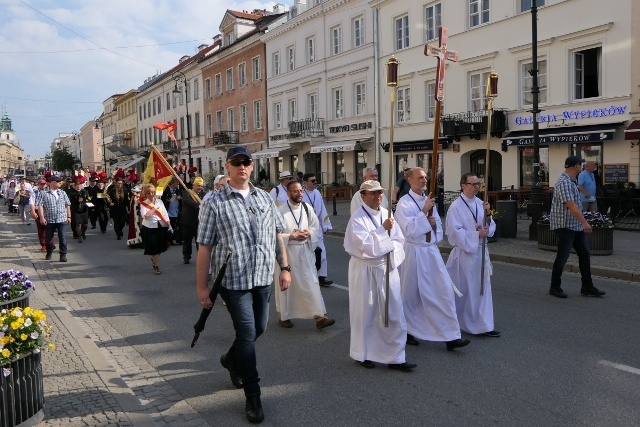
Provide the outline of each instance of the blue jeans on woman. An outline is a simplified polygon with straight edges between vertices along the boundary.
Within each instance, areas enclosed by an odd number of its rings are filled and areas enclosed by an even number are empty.
[[[259,395],[260,391],[255,350],[255,341],[265,330],[267,325],[271,292],[271,286],[261,286],[246,290],[230,290],[222,286],[219,293],[225,302],[234,326],[236,337],[226,356],[227,360],[234,365],[236,371],[242,380],[245,395]]]
[[[575,249],[579,259],[579,267],[581,275],[582,287],[584,289],[593,287],[593,285],[590,268],[590,252],[586,234],[584,231],[576,231],[565,228],[555,229],[558,249],[556,257],[552,268],[551,287],[557,289],[561,287],[561,278],[564,267],[568,259],[571,249]]]

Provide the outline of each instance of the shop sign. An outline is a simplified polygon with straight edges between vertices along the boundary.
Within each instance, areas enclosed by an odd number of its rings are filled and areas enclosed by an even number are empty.
[[[607,117],[625,114],[627,106],[626,105],[618,106],[613,105],[608,107],[591,109],[577,110],[566,110],[559,114],[540,115],[538,119],[538,123],[549,123],[558,122],[564,120],[578,120],[594,118]],[[515,121],[515,125],[529,125],[533,124],[533,116],[516,116]]]
[[[290,134],[286,134],[274,135],[270,136],[270,141],[276,141],[289,139],[298,138],[300,137],[300,133],[288,133]]]
[[[364,123],[350,124],[352,125],[337,126],[329,127],[329,132],[332,133],[350,132],[351,131],[370,129],[372,128],[372,122],[362,122]]]

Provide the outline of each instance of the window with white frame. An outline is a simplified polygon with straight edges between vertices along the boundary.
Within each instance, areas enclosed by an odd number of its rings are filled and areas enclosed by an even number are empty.
[[[213,138],[213,119],[211,114],[207,114],[206,117],[206,137],[210,139],[211,138]]]
[[[200,136],[201,131],[200,126],[200,113],[198,112],[196,112],[194,116],[195,124],[195,136]]]
[[[177,103],[178,98],[178,94],[177,93],[172,91],[173,97],[173,107],[174,109],[177,108],[178,102]]]
[[[274,52],[272,55],[272,67],[273,65],[272,74],[274,76],[278,76],[280,73],[280,61],[279,52]]]
[[[180,120],[180,127],[179,125],[180,131],[180,138],[181,140],[185,138],[185,128],[184,117],[181,117]],[[150,133],[151,135],[151,130]]]
[[[489,22],[489,0],[469,0],[469,27],[472,28]]]
[[[522,106],[531,106],[533,103],[533,96],[531,92],[533,84],[533,78],[532,61],[525,63],[521,63],[520,69],[521,83],[521,94]],[[538,100],[542,105],[547,103],[547,60],[538,60],[538,79],[539,95]]]
[[[365,92],[366,88],[365,83],[362,82],[354,84],[354,105],[355,109],[354,114],[357,116],[365,114],[366,110],[366,94]]]
[[[353,34],[353,47],[356,48],[361,46],[365,44],[365,35],[364,18],[361,16],[356,18],[352,20]]]
[[[307,64],[311,64],[312,63],[316,60],[315,43],[315,39],[314,37],[310,37],[305,40],[306,52],[306,58]]]
[[[248,132],[248,123],[247,106],[246,104],[242,104],[241,106],[240,104],[240,131],[243,132]]]
[[[395,19],[395,27],[396,47],[396,51],[400,50],[405,49],[409,47],[409,20],[408,15],[406,15]]]
[[[211,79],[209,78],[208,77],[205,81],[205,97],[206,99],[210,99],[212,96]]]
[[[520,13],[526,12],[531,10],[532,1],[530,0],[518,0],[519,10]],[[536,4],[537,8],[545,5],[545,0],[537,0]]]
[[[592,47],[585,49],[577,50],[572,52],[573,84],[573,95],[572,99],[577,100],[598,97],[602,96],[601,79],[601,57],[602,47]]]
[[[310,119],[317,119],[318,117],[318,97],[317,93],[312,93],[307,95],[307,117]]]
[[[287,69],[289,71],[293,71],[295,68],[295,46],[289,46],[287,49],[287,64],[288,62]]]
[[[161,113],[162,112],[162,108],[161,103],[162,97],[160,96],[159,95],[157,99],[158,107],[158,113]]]
[[[195,78],[193,84],[193,99],[195,100],[199,99],[200,95],[199,94],[199,79]]]
[[[153,115],[154,117],[157,113],[156,112],[156,101],[157,100],[153,99],[153,104],[152,102],[153,108]]]
[[[297,120],[297,99],[293,98],[288,100],[288,122],[292,122]]]
[[[216,96],[218,96],[222,94],[222,87],[221,74],[219,73],[215,75],[215,92]]]
[[[169,91],[167,94],[166,92],[166,108],[167,110],[171,109],[171,100],[170,98],[171,96]]]
[[[252,78],[254,82],[256,81],[260,81],[261,79],[260,57],[254,57],[252,60]]]
[[[282,107],[281,103],[278,102],[273,104],[273,127],[274,129],[278,129],[282,128]]]
[[[342,52],[342,26],[336,26],[331,29],[331,37],[332,55],[336,55]]]
[[[226,90],[229,91],[233,90],[234,89],[233,76],[233,70],[234,69],[230,68],[226,70]]]
[[[262,105],[261,101],[254,101],[254,127],[257,131],[263,128],[262,106]]]
[[[436,81],[430,81],[426,83],[426,119],[427,121],[431,121],[435,119],[435,113],[436,101],[435,97],[436,93]],[[444,100],[441,104],[440,115],[444,114]]]
[[[426,31],[425,38],[426,41],[431,41],[437,39],[439,36],[439,30],[442,25],[442,6],[440,2],[436,4],[432,5],[425,8],[425,27]]]
[[[216,111],[216,131],[218,132],[222,132],[223,130],[223,118],[222,111]]]
[[[486,85],[486,81],[491,71],[483,71],[481,72],[474,72],[469,75],[469,110],[473,112],[487,109],[487,100],[485,99]]]
[[[141,121],[143,118],[143,109],[141,104],[139,107],[139,120]],[[169,96],[168,92],[167,95],[168,96]]]
[[[238,65],[239,86],[242,87],[246,86],[247,82],[246,73],[246,63],[242,63]]]
[[[343,91],[342,87],[332,89],[332,93],[333,113],[334,119],[341,119],[344,117],[343,104]]]
[[[230,131],[234,131],[235,129],[235,122],[234,109],[232,108],[228,108],[227,111],[227,130]]]
[[[191,85],[188,81],[185,86],[185,90],[186,100],[187,103],[191,101]]]
[[[178,98],[179,100],[179,105],[184,105],[184,91],[182,87],[180,85],[179,90]],[[149,111],[150,113],[150,110]]]
[[[406,123],[410,121],[410,113],[411,109],[410,100],[410,87],[404,87],[402,88],[398,88],[397,93],[397,123]]]

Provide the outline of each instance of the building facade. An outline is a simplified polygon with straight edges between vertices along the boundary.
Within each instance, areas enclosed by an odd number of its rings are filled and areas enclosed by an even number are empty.
[[[18,173],[25,173],[25,154],[18,141],[12,128],[12,122],[5,106],[3,109],[0,124],[0,176],[11,175]]]

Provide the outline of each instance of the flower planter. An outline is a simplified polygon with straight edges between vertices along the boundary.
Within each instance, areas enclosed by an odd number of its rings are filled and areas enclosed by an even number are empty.
[[[611,255],[613,251],[613,227],[594,227],[592,233],[587,235],[587,239],[589,246],[591,255]],[[550,225],[537,223],[538,248],[553,251],[557,251],[557,241],[555,232],[550,230]],[[572,248],[572,253],[576,253],[575,252]]]
[[[29,426],[34,426],[44,419],[44,392],[43,377],[40,352],[24,356],[0,368],[0,427]],[[2,373],[5,368],[11,369],[11,373],[7,377]]]
[[[31,290],[26,291],[25,295],[21,297],[6,301],[0,301],[0,310],[5,309],[11,309],[17,307],[24,308],[30,305],[29,304]]]

